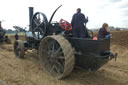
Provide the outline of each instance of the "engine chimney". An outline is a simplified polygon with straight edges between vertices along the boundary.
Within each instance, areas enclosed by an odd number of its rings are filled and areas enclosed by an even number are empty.
[[[0,28],[2,28],[1,24],[1,20],[0,23]]]
[[[29,31],[32,31],[31,22],[33,15],[33,10],[34,8],[33,7],[29,7]]]

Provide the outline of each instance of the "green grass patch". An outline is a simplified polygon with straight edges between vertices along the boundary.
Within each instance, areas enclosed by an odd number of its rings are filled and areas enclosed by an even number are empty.
[[[7,33],[5,34],[9,36],[13,36],[17,33]],[[17,34],[21,36],[26,34],[24,32],[21,32]]]

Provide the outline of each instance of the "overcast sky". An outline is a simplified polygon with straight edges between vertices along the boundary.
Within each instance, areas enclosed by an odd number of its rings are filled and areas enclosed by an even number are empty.
[[[62,18],[70,22],[71,22],[72,16],[76,11],[77,8],[81,8],[82,9],[82,13],[84,13],[87,18],[87,16],[89,17],[89,21],[87,25],[87,26],[89,29],[94,28],[100,28],[103,23],[105,22],[112,26],[119,27],[127,27],[128,29],[128,0],[0,0],[0,20],[1,20],[5,21],[2,24],[3,28],[10,29],[14,29],[11,27],[15,25],[25,27],[29,24],[28,11],[28,7],[34,7],[34,12],[38,12],[37,11],[45,13],[48,19],[48,21],[50,17],[53,12],[58,6],[62,4],[63,5],[58,11],[54,17],[53,21],[58,21]]]

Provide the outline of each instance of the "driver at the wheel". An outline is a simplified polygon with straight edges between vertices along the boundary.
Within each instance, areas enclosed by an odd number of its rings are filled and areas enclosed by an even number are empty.
[[[88,21],[88,17],[86,18],[85,19],[85,15],[81,13],[81,9],[79,7],[77,10],[77,13],[74,14],[71,22],[72,26],[72,31],[73,37],[82,38],[87,38],[88,36],[88,32],[86,28],[86,26],[85,26]]]

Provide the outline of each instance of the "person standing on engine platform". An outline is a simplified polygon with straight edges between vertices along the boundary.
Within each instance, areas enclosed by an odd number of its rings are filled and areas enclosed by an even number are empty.
[[[72,27],[72,31],[73,37],[82,38],[88,38],[88,32],[86,26],[87,21],[88,23],[88,18],[89,17],[85,18],[85,15],[81,13],[81,9],[79,8],[78,7],[77,11],[78,12],[73,15],[71,23]]]

